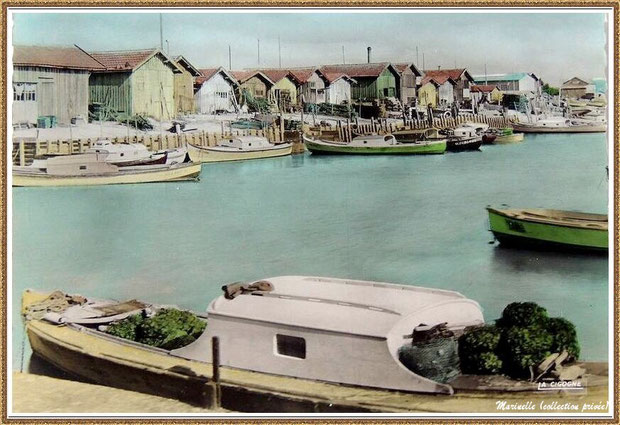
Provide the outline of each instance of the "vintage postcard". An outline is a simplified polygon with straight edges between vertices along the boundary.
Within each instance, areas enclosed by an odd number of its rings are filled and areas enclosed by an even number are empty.
[[[358,8],[224,7],[214,4],[179,7],[130,7],[4,2],[6,107],[4,156],[5,340],[5,419],[77,418],[306,419],[394,420],[429,418],[579,419],[583,421],[617,417],[617,221],[618,2],[606,2],[590,8],[561,3],[547,7],[445,7],[429,4]]]

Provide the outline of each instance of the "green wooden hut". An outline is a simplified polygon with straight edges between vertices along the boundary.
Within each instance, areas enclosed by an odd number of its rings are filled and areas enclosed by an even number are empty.
[[[170,119],[176,114],[174,100],[174,75],[182,73],[175,62],[158,49],[123,51],[91,52],[91,56],[105,67],[104,71],[93,72],[89,80],[90,104],[97,103],[131,115],[138,114],[147,115],[159,120],[164,119]]]
[[[390,63],[384,62],[380,63],[349,64],[335,65],[326,65],[320,68],[323,73],[342,73],[356,80],[351,89],[351,99],[359,101],[369,101],[391,97],[398,97],[399,73]]]

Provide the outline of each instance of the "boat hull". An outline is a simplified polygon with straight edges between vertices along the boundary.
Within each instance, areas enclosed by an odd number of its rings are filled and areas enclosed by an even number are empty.
[[[508,216],[501,211],[491,208],[487,208],[489,216],[490,229],[500,244],[507,246],[561,250],[580,251],[593,251],[608,252],[608,231],[599,229],[588,229],[548,223],[544,223],[520,219]]]
[[[32,187],[61,186],[74,186],[97,185],[150,183],[161,182],[168,182],[198,180],[201,170],[201,164],[192,164],[180,164],[173,167],[158,169],[147,169],[147,166],[138,166],[144,169],[133,172],[123,171],[116,173],[97,175],[71,176],[59,176],[37,173],[13,173],[13,186]]]
[[[476,137],[476,138],[461,140],[447,140],[447,151],[453,152],[457,152],[471,150],[477,150],[481,147],[482,143],[482,137]]]
[[[446,142],[414,143],[403,143],[396,145],[380,147],[370,146],[348,146],[344,144],[341,145],[314,141],[305,138],[306,148],[314,154],[343,154],[366,155],[382,155],[393,154],[404,155],[427,154],[443,154],[446,150]]]
[[[522,142],[524,139],[524,134],[522,133],[512,133],[514,134],[506,135],[498,135],[493,142],[493,144],[506,144]]]
[[[526,133],[598,133],[607,131],[607,125],[578,125],[567,127],[543,127],[528,125],[521,125],[516,123],[512,125],[515,131]]]
[[[249,151],[231,151],[217,150],[219,149],[188,144],[188,151],[192,161],[201,163],[218,162],[235,161],[270,158],[290,155],[292,152],[292,145],[287,143],[270,149],[255,150]]]

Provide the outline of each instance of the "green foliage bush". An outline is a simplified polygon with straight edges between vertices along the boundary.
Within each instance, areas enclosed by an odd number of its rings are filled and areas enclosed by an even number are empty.
[[[542,326],[546,323],[548,316],[546,309],[532,302],[515,302],[506,306],[502,314],[502,317],[496,321],[498,326],[502,328],[509,328],[515,326],[519,327]]]
[[[532,302],[517,302],[507,305],[495,326],[489,325],[471,330],[460,337],[459,342],[459,356],[462,370],[466,373],[483,374],[497,373],[502,372],[514,378],[530,378],[530,368],[536,366],[552,353],[566,350],[573,358],[577,359],[580,352],[575,326],[569,321],[563,318],[549,318],[546,309]]]
[[[150,318],[145,318],[140,314],[131,316],[109,326],[106,332],[113,335],[144,344],[165,349],[173,349],[182,347],[188,345],[201,335],[207,324],[191,312],[174,309],[162,309],[154,316]]]

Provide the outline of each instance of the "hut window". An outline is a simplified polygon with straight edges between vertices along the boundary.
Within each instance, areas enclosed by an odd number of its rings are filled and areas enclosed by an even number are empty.
[[[13,83],[14,97],[13,101],[36,101],[36,83]]]
[[[277,354],[284,356],[297,358],[302,359],[306,359],[306,342],[304,338],[285,335],[280,334],[276,334],[276,350]]]

